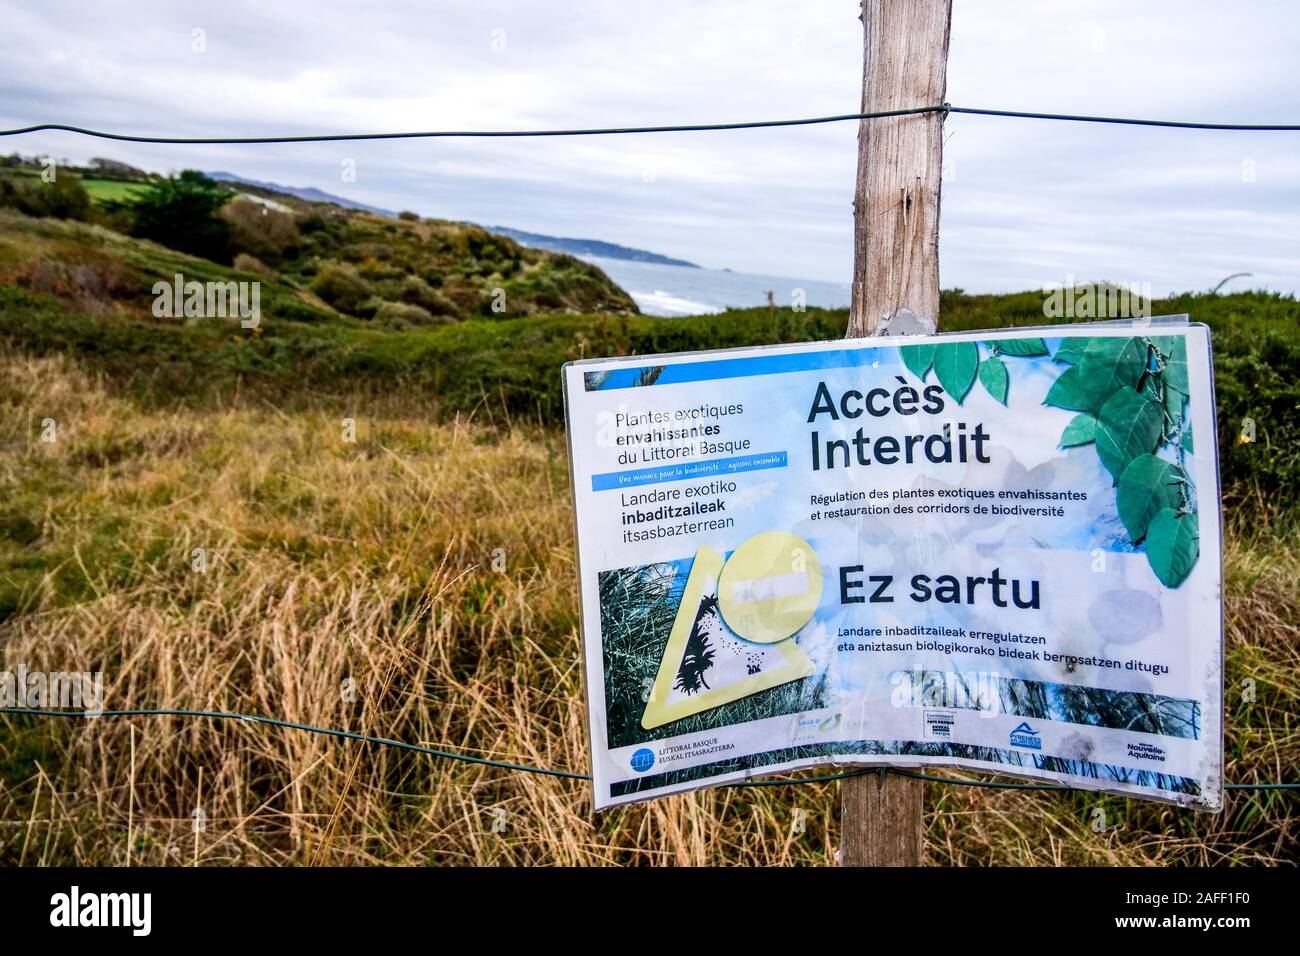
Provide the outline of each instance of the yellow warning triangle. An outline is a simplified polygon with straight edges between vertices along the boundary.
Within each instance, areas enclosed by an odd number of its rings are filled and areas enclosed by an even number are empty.
[[[718,581],[724,562],[721,555],[705,545],[696,554],[650,696],[641,721],[643,729],[652,729],[683,718],[813,674],[814,665],[792,637],[779,642],[755,646],[767,651],[777,651],[785,661],[780,666],[765,669],[728,684],[671,700],[675,682],[703,599],[716,594]]]

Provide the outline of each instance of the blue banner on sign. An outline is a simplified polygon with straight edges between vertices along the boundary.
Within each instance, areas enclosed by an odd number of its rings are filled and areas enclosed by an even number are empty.
[[[787,466],[787,452],[782,451],[697,462],[685,463],[592,475],[592,491],[600,491],[652,483],[667,482],[774,468],[783,468]]]

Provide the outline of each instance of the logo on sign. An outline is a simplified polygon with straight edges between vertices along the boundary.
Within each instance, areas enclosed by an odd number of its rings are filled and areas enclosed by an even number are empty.
[[[639,773],[643,773],[649,770],[653,766],[655,759],[654,752],[647,748],[640,748],[632,754],[630,761],[630,765],[633,770]]]
[[[1023,722],[1010,732],[1010,746],[1037,750],[1041,750],[1041,738],[1039,732],[1026,723]]]

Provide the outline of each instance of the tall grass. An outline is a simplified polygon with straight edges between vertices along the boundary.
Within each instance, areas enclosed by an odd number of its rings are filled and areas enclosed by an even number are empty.
[[[321,399],[315,407],[283,410],[253,397],[192,409],[135,403],[67,357],[6,355],[0,361],[0,639],[6,668],[104,670],[108,708],[200,708],[263,714],[564,769],[586,770],[587,754],[568,478],[562,433],[515,422],[488,426],[460,417],[433,425],[415,400]],[[678,796],[593,817],[585,783],[462,764],[247,723],[175,718],[63,720],[0,716],[0,860],[7,864],[830,864],[838,841],[838,784],[715,790]],[[1015,793],[926,784],[929,856],[937,863],[1065,864],[1295,862],[1298,802],[1291,795],[1232,793],[1221,816],[1085,794]],[[1228,778],[1237,781],[1296,779],[1300,598],[1295,537],[1257,528],[1228,544]],[[1241,680],[1254,679],[1255,703],[1241,703]],[[45,418],[56,421],[56,442],[39,441]],[[343,419],[356,420],[357,442],[343,441]],[[1106,810],[1109,828],[1094,833],[1097,807]],[[505,571],[492,570],[495,549],[504,549]],[[207,571],[193,570],[197,548],[203,548]]]

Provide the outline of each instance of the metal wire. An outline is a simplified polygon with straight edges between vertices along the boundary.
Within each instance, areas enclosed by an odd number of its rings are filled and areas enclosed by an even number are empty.
[[[841,122],[942,112],[949,109],[944,105],[894,110],[844,114],[819,117],[722,123],[532,130],[460,130],[337,134],[320,134],[238,137],[183,137],[149,136],[108,132],[62,124],[42,124],[0,131],[0,136],[13,136],[45,131],[60,131],[104,139],[131,142],[173,144],[250,144],[328,142],[362,140],[450,138],[499,138],[554,137],[717,131],[816,125]]]
[[[40,132],[56,131],[115,141],[142,143],[185,145],[305,143],[374,140],[452,138],[510,138],[561,137],[721,131],[806,126],[937,113],[1150,127],[1224,131],[1300,131],[1300,124],[1257,124],[1151,119],[980,108],[953,106],[945,104],[894,110],[851,113],[803,118],[714,123],[529,130],[458,130],[292,135],[191,137],[155,136],[112,132],[59,123],[38,124],[0,131],[0,136],[17,136]]]
[[[338,729],[320,727],[268,717],[230,712],[181,709],[143,709],[107,710],[96,713],[80,711],[58,711],[34,708],[0,707],[0,713],[29,716],[92,719],[99,717],[166,716],[198,717],[239,721],[301,731],[415,752],[444,759],[560,778],[590,780],[591,775],[489,758]],[[814,777],[741,781],[730,785],[734,787],[764,787],[824,783],[875,773],[884,772],[929,782],[994,789],[1065,792],[1080,789],[1066,786],[1009,783],[930,775],[900,768],[861,769]],[[1228,790],[1283,791],[1300,789],[1300,783],[1267,783],[1263,784],[1227,784]]]

